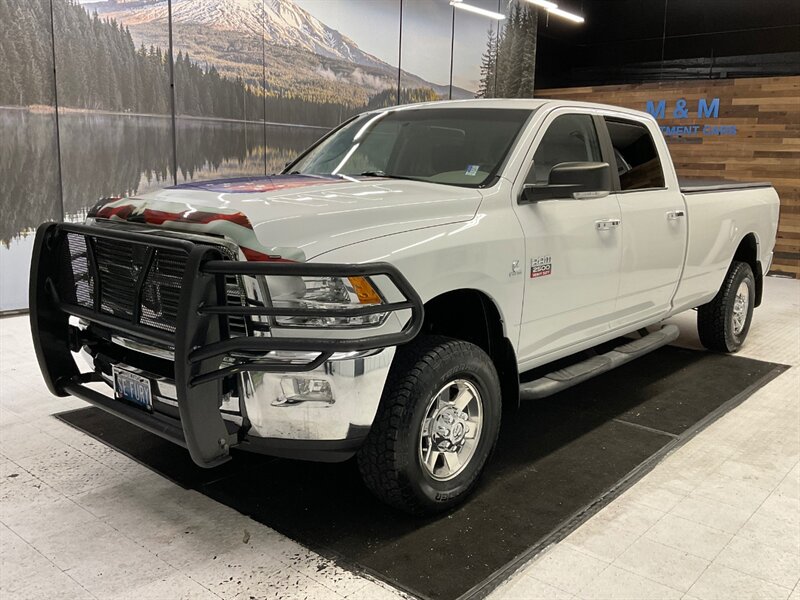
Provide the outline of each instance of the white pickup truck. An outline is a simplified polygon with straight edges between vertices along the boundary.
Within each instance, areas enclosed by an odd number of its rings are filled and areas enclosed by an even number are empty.
[[[674,340],[678,329],[660,322],[679,312],[697,307],[700,339],[711,350],[734,353],[745,341],[772,257],[780,203],[770,184],[715,182],[679,183],[657,123],[645,113],[599,105],[533,99],[452,101],[390,108],[357,116],[330,133],[275,176],[189,183],[136,197],[100,201],[84,224],[44,223],[38,230],[32,265],[30,301],[33,336],[41,370],[53,394],[74,395],[187,448],[196,463],[210,468],[231,458],[231,448],[329,462],[356,456],[367,487],[386,503],[415,514],[447,509],[469,495],[497,441],[503,406],[553,394]],[[580,353],[625,336],[612,351],[586,356]]]

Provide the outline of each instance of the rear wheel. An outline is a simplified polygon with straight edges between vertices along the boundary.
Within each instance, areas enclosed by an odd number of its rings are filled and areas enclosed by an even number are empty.
[[[470,343],[441,336],[424,336],[398,349],[372,429],[358,456],[358,464],[365,484],[379,499],[394,507],[413,514],[429,514],[446,510],[463,500],[475,486],[486,462],[495,446],[500,426],[501,400],[499,380],[493,362],[482,349]]]
[[[701,343],[708,349],[723,352],[736,352],[742,345],[749,331],[753,313],[755,297],[755,280],[751,267],[746,263],[735,261],[731,266],[719,291],[712,301],[700,307],[697,314],[698,331]]]

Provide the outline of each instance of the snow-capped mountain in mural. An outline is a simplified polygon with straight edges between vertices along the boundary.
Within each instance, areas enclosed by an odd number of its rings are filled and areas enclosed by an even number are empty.
[[[292,0],[171,0],[175,52],[189,55],[194,63],[206,66],[213,65],[224,77],[241,78],[248,84],[259,85],[262,80],[269,94],[295,98],[352,105],[366,104],[379,93],[397,87],[397,67],[361,49],[355,41],[326,24]],[[93,0],[82,2],[82,6],[91,14],[96,12],[102,19],[111,18],[129,29],[136,45],[168,47],[169,3],[165,0]],[[440,97],[447,97],[450,87],[444,82],[432,82],[404,70],[401,87],[411,90],[431,90]],[[471,97],[471,92],[453,87],[453,98]],[[262,48],[262,34],[268,48]]]
[[[290,0],[172,0],[173,23],[198,25],[221,31],[235,31],[260,36],[263,29],[267,43],[302,48],[319,55],[343,60],[365,66],[386,66],[384,62],[360,49],[356,43],[336,30],[328,26]],[[115,7],[120,12],[124,11],[123,21],[130,25],[165,22],[168,18],[168,4],[166,0],[145,1],[135,2],[106,2],[104,7],[106,11]]]

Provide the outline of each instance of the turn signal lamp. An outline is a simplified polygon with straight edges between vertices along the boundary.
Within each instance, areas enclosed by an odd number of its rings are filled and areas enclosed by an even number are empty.
[[[348,278],[359,300],[360,304],[381,304],[381,298],[365,277],[357,276]]]

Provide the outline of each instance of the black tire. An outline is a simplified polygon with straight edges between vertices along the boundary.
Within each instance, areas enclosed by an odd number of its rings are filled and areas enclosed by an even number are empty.
[[[720,352],[731,353],[738,351],[744,342],[749,331],[753,313],[755,297],[755,279],[751,267],[746,263],[734,261],[731,266],[719,291],[713,300],[698,308],[697,321],[699,337],[701,342],[707,349]],[[737,295],[742,285],[747,286],[746,315],[743,323],[738,329],[735,323],[735,310],[737,299]]]
[[[433,514],[449,509],[463,500],[475,486],[484,467],[496,444],[500,426],[502,408],[499,378],[491,359],[482,349],[470,343],[441,336],[421,336],[414,341],[398,348],[384,389],[379,408],[370,432],[357,457],[362,478],[368,489],[382,501],[405,512],[416,515]],[[482,424],[475,435],[477,439],[470,457],[460,471],[454,471],[452,480],[438,481],[422,463],[420,444],[424,419],[431,409],[431,403],[436,395],[454,381],[468,381],[479,394],[479,401],[482,405]]]

